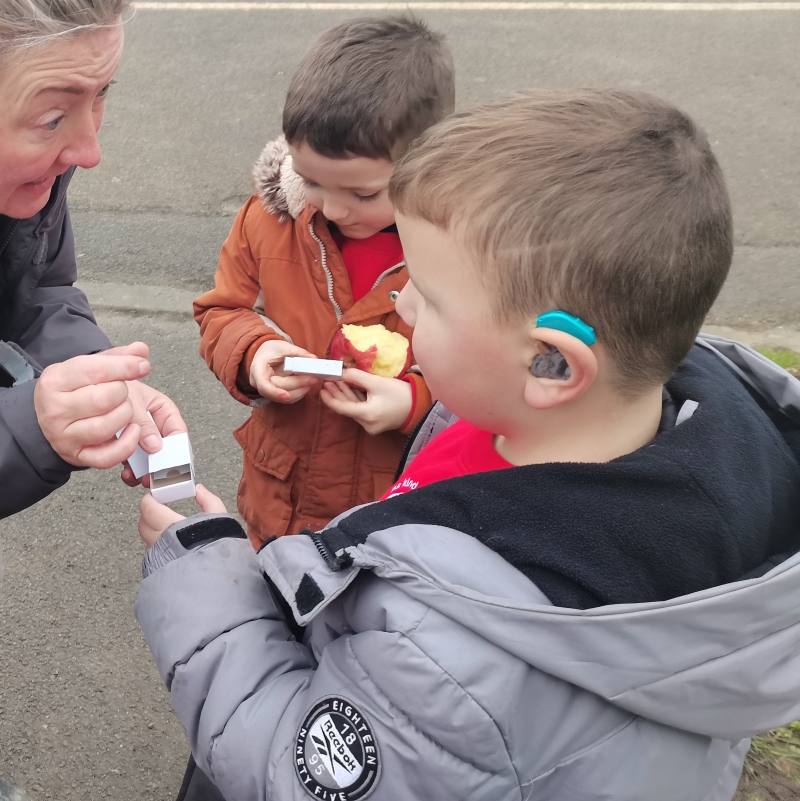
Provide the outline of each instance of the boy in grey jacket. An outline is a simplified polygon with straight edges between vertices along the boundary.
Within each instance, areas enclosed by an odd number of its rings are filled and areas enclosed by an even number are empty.
[[[731,212],[722,175],[706,140],[689,118],[668,104],[637,92],[588,91],[531,92],[456,115],[430,131],[397,167],[391,187],[411,280],[398,300],[398,311],[414,328],[415,355],[439,403],[416,433],[392,497],[344,514],[323,531],[276,539],[255,555],[237,524],[209,492],[197,492],[204,514],[186,520],[145,496],[140,534],[149,545],[136,612],[201,769],[230,801],[478,800],[483,801],[730,801],[751,735],[800,716],[800,383],[744,346],[696,334],[727,274],[732,252]]]

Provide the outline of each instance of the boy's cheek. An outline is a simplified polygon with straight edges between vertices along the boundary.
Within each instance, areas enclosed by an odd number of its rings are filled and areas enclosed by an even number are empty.
[[[321,211],[324,204],[320,191],[306,187],[304,191],[306,202],[315,209]]]
[[[416,324],[416,310],[414,309],[413,302],[410,296],[410,291],[407,286],[401,292],[395,304],[395,309],[402,321],[413,329]]]

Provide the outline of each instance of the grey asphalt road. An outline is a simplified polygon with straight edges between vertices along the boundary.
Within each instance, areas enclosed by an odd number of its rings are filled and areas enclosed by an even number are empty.
[[[184,733],[173,716],[169,701],[131,611],[141,574],[142,543],[136,531],[138,501],[144,491],[125,487],[114,470],[77,473],[66,487],[29,510],[0,523],[0,556],[4,565],[0,589],[0,777],[25,788],[34,801],[166,801],[176,796],[189,751]],[[229,397],[198,357],[196,324],[107,314],[99,322],[114,342],[148,340],[154,367],[150,380],[178,402],[190,427],[199,478],[234,507],[241,455],[230,432],[246,418],[247,410]],[[191,501],[175,506],[186,514],[196,509]]]
[[[0,524],[0,540],[5,568],[0,583],[0,776],[26,787],[34,801],[98,801],[108,799],[163,801],[173,798],[189,751],[131,613],[143,550],[135,531],[137,492],[121,487],[115,472],[77,474],[67,487],[30,510]],[[800,126],[800,61],[795,57],[800,25],[799,12],[462,12],[426,12],[432,26],[447,32],[456,57],[461,107],[530,86],[626,86],[660,93],[690,111],[708,131],[727,173],[736,210],[737,256],[731,280],[714,310],[710,321],[730,326],[800,326],[799,238],[796,229],[800,200],[800,159],[795,158],[795,135]],[[83,281],[200,290],[211,284],[218,249],[249,189],[248,169],[265,141],[279,131],[282,98],[290,73],[317,32],[352,14],[344,11],[170,12],[140,10],[127,27],[126,56],[111,97],[102,140],[105,156],[101,167],[78,176],[70,192]],[[239,453],[230,433],[247,412],[228,397],[196,356],[197,332],[193,323],[165,318],[101,314],[100,323],[117,343],[144,338],[153,348],[153,382],[179,402],[190,425],[200,478],[232,503],[239,474]]]
[[[459,106],[466,106],[528,87],[621,86],[658,93],[691,112],[707,131],[727,174],[735,208],[737,250],[732,277],[712,313],[710,323],[740,326],[800,326],[800,235],[800,159],[796,158],[796,132],[800,127],[800,63],[795,54],[800,35],[800,12],[684,12],[598,11],[496,12],[462,10],[424,13],[432,25],[448,34],[457,65]],[[139,11],[127,27],[126,55],[109,103],[102,139],[104,163],[77,178],[71,192],[83,280],[175,286],[198,290],[210,286],[219,247],[237,210],[249,194],[249,170],[265,141],[279,132],[283,96],[290,74],[317,33],[355,12],[341,11]]]

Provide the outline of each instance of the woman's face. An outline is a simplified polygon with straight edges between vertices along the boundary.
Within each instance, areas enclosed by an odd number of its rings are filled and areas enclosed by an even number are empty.
[[[96,135],[102,121],[109,84],[121,58],[123,46],[122,27],[118,25],[78,35],[21,53],[0,67],[0,214],[19,219],[31,217],[45,206],[56,178],[75,165],[85,168],[96,167],[101,157]]]

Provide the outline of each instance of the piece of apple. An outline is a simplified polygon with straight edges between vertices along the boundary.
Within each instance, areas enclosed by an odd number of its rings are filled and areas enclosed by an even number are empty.
[[[331,347],[331,359],[343,359],[346,366],[353,367],[383,377],[396,378],[402,375],[410,366],[411,350],[408,339],[400,333],[387,330],[381,323],[369,326],[345,325],[335,334]]]

